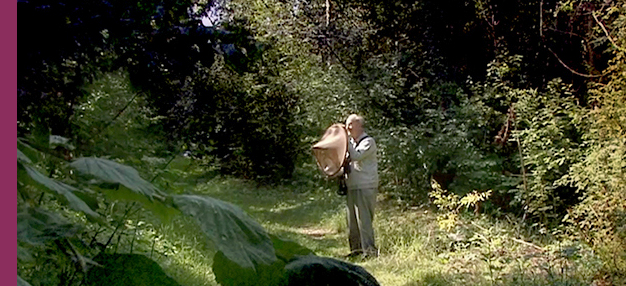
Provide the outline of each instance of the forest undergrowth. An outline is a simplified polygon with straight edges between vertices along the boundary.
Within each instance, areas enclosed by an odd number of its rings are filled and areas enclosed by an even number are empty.
[[[463,211],[452,229],[441,228],[437,218],[442,214],[433,206],[427,205],[408,207],[379,193],[375,224],[376,237],[381,256],[371,259],[356,258],[347,260],[362,266],[376,277],[381,285],[588,285],[606,283],[603,278],[596,275],[600,262],[591,249],[583,243],[569,240],[557,232],[547,233],[542,229],[527,225],[518,218],[504,216],[498,219]],[[274,187],[259,186],[239,179],[219,177],[203,179],[201,167],[197,167],[196,174],[181,178],[177,185],[181,188],[189,188],[198,193],[208,195],[238,205],[264,226],[269,232],[294,241],[312,250],[319,255],[342,259],[349,252],[345,217],[344,198],[335,193],[333,182],[326,181],[286,184]],[[187,240],[177,254],[163,261],[182,259],[194,268],[180,267],[178,262],[164,268],[185,285],[195,285],[202,280],[206,286],[213,283],[204,279],[211,277],[210,254],[203,255],[201,249],[205,247],[199,241]],[[180,228],[172,232],[191,232]]]

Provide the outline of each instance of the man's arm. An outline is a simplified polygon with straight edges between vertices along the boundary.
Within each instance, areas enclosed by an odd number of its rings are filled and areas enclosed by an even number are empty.
[[[359,161],[369,156],[374,153],[375,153],[376,149],[376,145],[374,139],[370,137],[365,139],[355,148],[352,144],[348,144],[349,149],[350,159],[353,161]]]

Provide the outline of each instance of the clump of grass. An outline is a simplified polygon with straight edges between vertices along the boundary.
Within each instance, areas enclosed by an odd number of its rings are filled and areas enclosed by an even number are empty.
[[[162,265],[164,271],[182,285],[217,285],[215,281],[215,277],[212,271],[212,265],[215,248],[210,242],[199,230],[196,224],[188,218],[184,217],[180,217],[173,220],[172,223],[159,227],[158,233],[161,234],[155,245],[158,255],[153,254],[153,258]]]
[[[212,269],[212,258],[215,253],[214,247],[210,242],[199,230],[195,223],[187,217],[179,216],[168,222],[160,223],[155,218],[145,217],[137,220],[134,218],[125,220],[126,229],[116,242],[111,246],[109,251],[120,253],[128,253],[141,254],[154,260],[163,268],[164,272],[182,285],[216,285]]]

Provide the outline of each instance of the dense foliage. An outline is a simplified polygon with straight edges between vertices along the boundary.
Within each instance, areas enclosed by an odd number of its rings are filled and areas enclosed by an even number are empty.
[[[128,212],[118,208],[107,216],[95,212],[102,205],[113,208],[110,194],[104,200],[99,191],[121,187],[159,212],[184,205],[183,214],[196,214],[186,197],[165,194],[148,187],[151,183],[167,185],[176,175],[162,171],[181,153],[203,164],[212,175],[234,176],[267,185],[321,179],[308,149],[326,127],[354,112],[365,115],[367,131],[378,140],[381,193],[407,206],[429,203],[431,199],[455,198],[453,206],[463,205],[457,199],[488,192],[490,197],[479,205],[490,215],[513,214],[542,231],[556,233],[591,244],[604,262],[601,275],[623,280],[626,267],[626,45],[626,5],[621,1],[578,0],[368,1],[335,0],[125,1],[35,1],[18,1],[18,138],[18,162],[21,202],[18,222],[24,222],[23,230],[43,233],[33,240],[31,235],[20,236],[30,246],[56,241],[55,251],[75,253],[69,257],[82,258],[73,240],[78,230],[57,215],[71,209],[87,215],[78,225],[122,221]],[[109,178],[132,174],[132,180],[94,183],[71,172],[92,168],[85,163],[101,166]],[[219,245],[218,254],[245,268],[255,264]],[[173,207],[144,200],[169,197]],[[215,240],[212,223],[205,219],[204,231]],[[213,205],[211,199],[193,198],[194,204]],[[442,187],[429,195],[432,179]],[[91,157],[110,156],[111,161],[99,161]],[[257,245],[243,252],[252,253],[264,247]],[[459,208],[453,207],[447,211],[457,216]],[[138,169],[127,169],[117,163],[125,163]],[[26,249],[20,259],[30,260]],[[78,259],[85,265],[95,262]]]

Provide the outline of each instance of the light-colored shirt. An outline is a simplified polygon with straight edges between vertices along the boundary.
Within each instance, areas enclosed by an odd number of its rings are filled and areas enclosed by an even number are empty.
[[[351,170],[347,177],[346,182],[348,189],[378,188],[378,182],[377,146],[374,138],[370,137],[362,139],[368,135],[364,132],[356,141],[351,137],[348,146],[348,150],[351,161],[350,166]],[[360,139],[360,143],[357,145]]]

